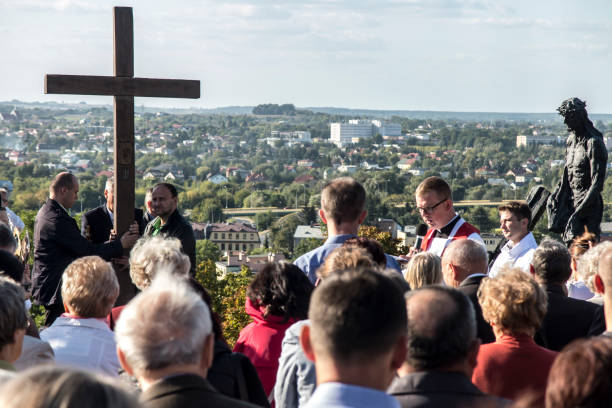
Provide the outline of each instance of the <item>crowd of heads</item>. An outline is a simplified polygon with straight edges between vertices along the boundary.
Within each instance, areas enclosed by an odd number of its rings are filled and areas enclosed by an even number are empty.
[[[529,274],[518,268],[504,268],[496,277],[486,277],[489,258],[485,247],[472,239],[452,240],[440,257],[427,251],[412,255],[402,274],[386,269],[389,259],[378,241],[362,237],[350,238],[329,253],[316,271],[318,280],[315,286],[298,266],[284,261],[268,263],[252,279],[246,289],[247,303],[262,310],[263,318],[286,324],[308,319],[298,338],[305,357],[314,363],[318,383],[347,381],[384,391],[397,375],[419,372],[458,372],[469,378],[477,365],[480,346],[478,316],[491,326],[496,336],[526,336],[533,338],[545,319],[548,303],[547,287],[580,280],[592,291],[612,299],[612,257],[612,244],[597,243],[595,235],[586,233],[568,247],[552,239],[543,239],[533,254]],[[157,236],[140,239],[132,249],[129,259],[129,275],[140,292],[121,311],[121,316],[114,327],[118,360],[127,374],[136,378],[143,390],[158,381],[188,372],[205,378],[214,361],[216,342],[223,339],[223,329],[207,291],[189,275],[191,264],[178,239]],[[62,407],[66,406],[139,407],[137,399],[109,378],[76,369],[50,366],[39,367],[7,381],[0,395],[0,406]],[[606,406],[612,399],[612,338],[598,337],[574,341],[560,352],[551,368],[545,398],[546,407]],[[110,315],[120,290],[117,276],[111,264],[96,256],[87,256],[74,260],[62,273],[61,294],[67,314],[75,318],[104,319]],[[367,213],[365,188],[349,177],[334,180],[321,191],[321,217],[333,231],[352,231],[362,223]],[[23,288],[14,280],[0,276],[0,360],[13,362],[19,357],[28,322]],[[440,228],[454,213],[450,186],[440,177],[429,177],[416,189],[417,209],[429,227]],[[528,205],[512,201],[499,207],[502,234],[510,241],[522,239],[532,220]],[[146,193],[146,208],[162,218],[171,216],[177,206],[177,189],[169,183],[159,183]],[[69,173],[61,173],[51,183],[50,196],[69,209],[77,198],[78,180]],[[469,276],[484,276],[478,289],[476,303],[458,289]],[[0,222],[0,249],[14,253],[16,245],[11,231]],[[572,100],[563,107],[563,115],[570,115],[581,106]],[[111,210],[113,181],[108,180],[104,195]]]

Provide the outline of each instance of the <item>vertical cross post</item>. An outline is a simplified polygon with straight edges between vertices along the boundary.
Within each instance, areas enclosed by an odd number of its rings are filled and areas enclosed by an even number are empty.
[[[116,96],[114,98],[114,175],[115,179],[114,192],[114,228],[118,235],[123,234],[134,220],[135,182],[134,124],[134,96]],[[133,78],[134,74],[133,14],[130,7],[114,7],[114,76],[120,78]]]

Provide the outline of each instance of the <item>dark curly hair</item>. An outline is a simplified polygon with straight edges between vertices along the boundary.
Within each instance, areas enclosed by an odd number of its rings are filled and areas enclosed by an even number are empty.
[[[314,287],[304,273],[296,266],[290,263],[283,261],[266,264],[261,271],[257,273],[247,289],[247,296],[255,305],[268,306],[264,316],[273,315],[283,317],[285,322],[292,318],[298,320],[306,319],[308,314],[308,309],[310,298]]]

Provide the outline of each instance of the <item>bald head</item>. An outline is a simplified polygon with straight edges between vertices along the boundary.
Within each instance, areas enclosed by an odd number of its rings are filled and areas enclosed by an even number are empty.
[[[439,286],[429,286],[410,292],[407,296],[408,328],[408,354],[405,361],[415,370],[429,370],[448,367],[462,363],[468,356],[469,351],[476,341],[476,325],[474,309],[470,301],[463,293],[451,288]]]
[[[461,239],[451,242],[445,250],[442,257],[442,267],[444,279],[446,284],[453,287],[458,287],[468,276],[478,273],[487,274],[488,266],[488,257],[485,246],[475,241],[468,239]]]

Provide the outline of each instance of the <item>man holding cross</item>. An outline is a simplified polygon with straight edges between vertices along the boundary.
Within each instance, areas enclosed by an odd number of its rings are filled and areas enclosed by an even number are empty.
[[[61,276],[67,266],[75,259],[89,255],[97,255],[107,260],[122,256],[124,249],[131,248],[138,238],[138,224],[134,222],[124,234],[118,239],[101,244],[93,244],[82,236],[75,220],[68,214],[68,210],[73,206],[78,197],[79,186],[78,179],[70,173],[62,172],[55,177],[50,186],[50,196],[39,211],[36,217],[34,231],[34,267],[32,275],[33,287],[33,297],[37,303],[43,305],[47,311],[45,325],[49,325],[65,311],[60,291],[61,287]]]

